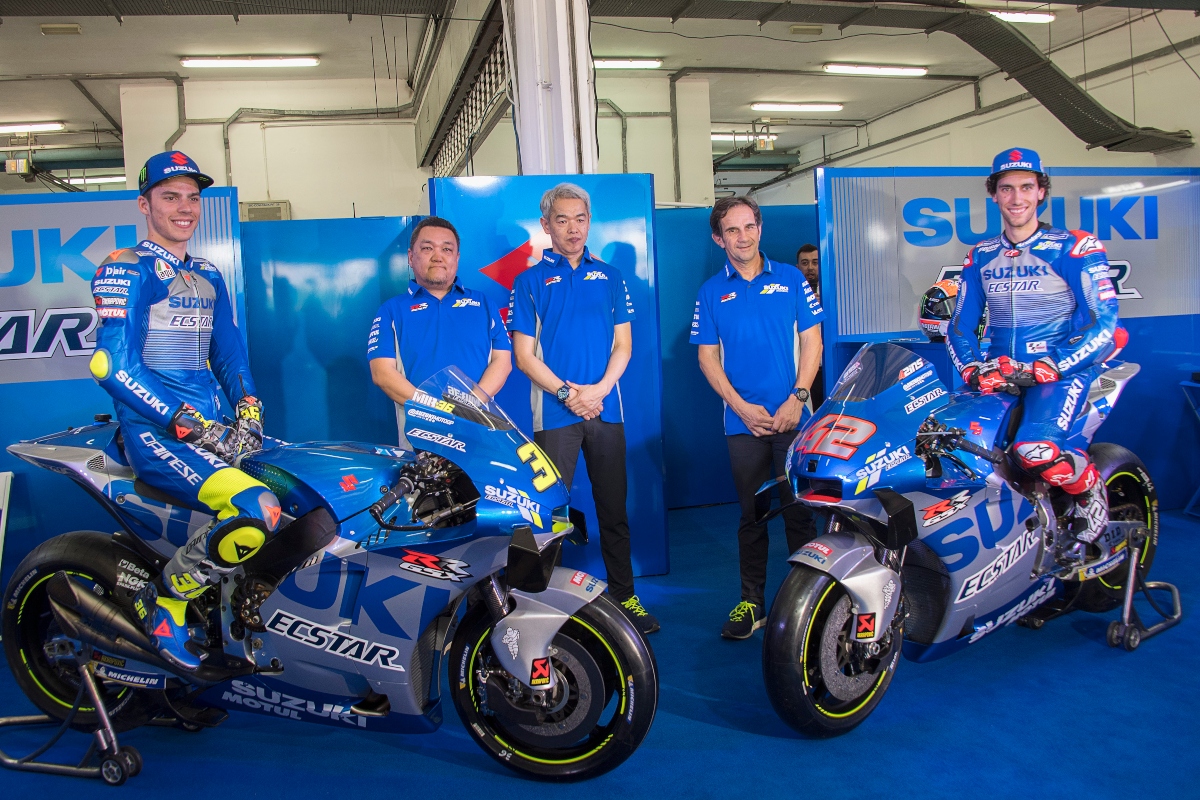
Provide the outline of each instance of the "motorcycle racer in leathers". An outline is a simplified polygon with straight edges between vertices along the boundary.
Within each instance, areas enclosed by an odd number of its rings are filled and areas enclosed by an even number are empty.
[[[984,393],[1000,391],[1024,395],[1024,415],[1009,451],[1021,467],[1074,497],[1076,510],[1072,533],[1080,543],[1093,542],[1108,524],[1107,490],[1085,451],[1066,448],[1066,439],[1077,414],[1085,408],[1087,387],[1070,378],[1113,355],[1124,344],[1125,332],[1117,327],[1118,303],[1103,245],[1088,232],[1061,230],[1038,222],[1038,206],[1046,200],[1051,184],[1036,152],[1020,147],[997,154],[986,188],[1001,210],[1003,234],[976,244],[966,256],[958,298],[946,340],[951,360],[967,385]],[[989,317],[991,345],[984,358],[975,332],[986,307]],[[1070,555],[1081,560],[1085,546],[1079,543]]]
[[[189,157],[177,151],[157,154],[148,160],[140,173],[138,207],[147,218],[148,236],[135,247],[112,252],[95,274],[92,290],[101,324],[90,368],[93,377],[113,397],[127,458],[138,479],[193,507],[217,513],[213,523],[198,530],[176,553],[158,578],[147,583],[134,599],[134,607],[160,654],[182,669],[197,670],[203,657],[185,622],[186,605],[236,566],[255,554],[279,525],[279,500],[266,486],[230,464],[241,451],[261,448],[262,416],[242,337],[236,328],[225,283],[213,264],[187,254],[187,245],[200,219],[200,192],[214,183]],[[219,388],[236,407],[233,427],[214,422],[220,412]]]

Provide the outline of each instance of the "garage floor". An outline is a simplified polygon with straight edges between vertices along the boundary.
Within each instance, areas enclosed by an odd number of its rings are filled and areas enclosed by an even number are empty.
[[[775,716],[766,699],[760,669],[762,632],[744,643],[721,640],[717,631],[737,597],[734,505],[671,512],[672,575],[638,582],[641,599],[663,622],[663,631],[652,636],[662,679],[658,717],[644,744],[621,768],[586,785],[587,794],[603,798],[858,797],[984,798],[989,797],[1200,797],[1194,774],[1200,737],[1195,680],[1200,664],[1193,638],[1200,630],[1194,612],[1199,599],[1200,523],[1177,512],[1166,514],[1153,577],[1179,584],[1188,616],[1181,625],[1129,654],[1104,645],[1105,626],[1114,615],[1073,614],[1033,631],[1012,626],[949,658],[926,665],[903,662],[887,695],[871,719],[845,737],[823,741],[801,740]],[[119,790],[70,778],[0,772],[4,797],[23,798],[55,792],[95,791],[122,797],[217,797],[478,796],[496,789],[504,797],[560,790],[514,779],[471,743],[447,703],[447,723],[429,737],[360,734],[236,713],[219,729],[193,735],[170,729],[139,729],[123,738],[145,756],[145,771]],[[6,668],[0,668],[0,714],[32,713],[32,707],[16,689]],[[0,748],[21,756],[42,743],[30,732],[0,732]],[[770,597],[786,571],[782,529],[773,540]],[[82,735],[72,734],[53,753],[64,759],[77,758],[87,743]]]

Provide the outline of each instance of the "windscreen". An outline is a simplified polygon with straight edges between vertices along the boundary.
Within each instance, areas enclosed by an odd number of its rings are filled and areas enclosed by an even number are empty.
[[[494,400],[472,380],[454,366],[439,371],[422,383],[410,402],[436,410],[499,431],[516,430],[516,426]]]
[[[882,343],[864,345],[848,365],[839,378],[830,396],[831,400],[847,402],[860,402],[868,400],[913,375],[930,363],[905,348],[892,344]]]

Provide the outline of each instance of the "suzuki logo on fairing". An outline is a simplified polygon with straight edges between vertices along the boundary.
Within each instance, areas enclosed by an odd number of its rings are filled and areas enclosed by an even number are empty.
[[[1122,197],[1083,197],[1073,200],[1077,213],[1068,223],[1066,197],[1052,197],[1039,208],[1039,216],[1049,207],[1051,226],[1061,229],[1076,228],[1093,233],[1098,240],[1107,241],[1116,238],[1127,240],[1159,239],[1158,195]],[[985,230],[979,231],[972,229],[972,205],[977,209],[981,198],[955,198],[949,201],[935,197],[919,197],[908,201],[902,207],[902,219],[910,227],[902,233],[906,242],[917,247],[938,247],[949,243],[956,238],[960,243],[971,246],[1000,234],[1002,223],[998,206],[989,198],[983,199],[986,221]],[[1138,222],[1139,204],[1141,231],[1134,227]]]

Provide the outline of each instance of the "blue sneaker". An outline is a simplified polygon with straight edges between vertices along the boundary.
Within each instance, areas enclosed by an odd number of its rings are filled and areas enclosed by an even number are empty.
[[[182,670],[191,672],[198,669],[205,655],[192,640],[192,635],[186,624],[187,601],[159,596],[154,584],[151,580],[134,598],[134,608],[147,635],[160,655],[170,663]]]

